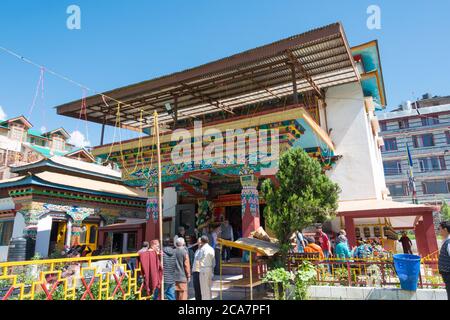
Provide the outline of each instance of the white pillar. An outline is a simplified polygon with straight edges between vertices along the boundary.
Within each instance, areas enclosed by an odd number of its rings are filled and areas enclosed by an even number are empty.
[[[69,247],[71,246],[71,242],[72,226],[72,221],[69,219],[67,222],[66,230],[66,234],[65,245]]]
[[[37,227],[36,243],[35,252],[39,254],[40,256],[45,258],[48,257],[48,253],[49,249],[50,239],[52,224],[52,217],[49,215],[39,220]]]
[[[127,253],[128,236],[128,233],[123,233],[123,237],[122,252],[123,254]]]

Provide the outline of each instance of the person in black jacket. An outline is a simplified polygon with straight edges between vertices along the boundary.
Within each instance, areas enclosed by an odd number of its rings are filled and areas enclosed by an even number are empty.
[[[439,256],[438,265],[439,271],[442,276],[444,282],[446,286],[447,296],[450,301],[450,221],[444,221],[446,222],[441,222],[439,226],[439,230],[443,240],[443,244],[442,244]]]

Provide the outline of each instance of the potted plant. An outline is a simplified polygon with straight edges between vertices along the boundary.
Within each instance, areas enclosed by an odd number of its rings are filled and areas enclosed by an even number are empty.
[[[287,293],[288,288],[294,277],[292,273],[283,268],[277,268],[267,272],[267,273],[263,280],[263,283],[269,283],[274,290],[274,294],[275,300],[286,300],[286,297],[289,296]]]

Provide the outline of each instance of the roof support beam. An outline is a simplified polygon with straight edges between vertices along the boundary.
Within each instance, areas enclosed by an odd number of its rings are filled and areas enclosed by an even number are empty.
[[[324,95],[322,91],[315,83],[311,77],[307,72],[300,61],[295,56],[290,50],[286,50],[286,55],[290,60],[291,62],[295,67],[309,83],[313,89],[321,99],[324,99]]]
[[[219,100],[216,100],[209,96],[205,94],[204,94],[188,85],[184,83],[181,83],[183,87],[187,88],[192,96],[199,98],[202,102],[206,102],[222,110],[231,114],[234,114],[234,112],[226,106],[222,104]]]

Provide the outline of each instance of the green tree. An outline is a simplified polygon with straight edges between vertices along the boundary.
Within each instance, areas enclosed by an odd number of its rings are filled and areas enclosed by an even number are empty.
[[[440,210],[441,218],[444,221],[449,221],[450,219],[450,207],[444,199]]]
[[[320,164],[317,160],[312,158],[302,148],[292,148],[280,157],[279,166],[279,170],[276,175],[277,181],[277,186],[269,178],[263,182],[261,190],[266,203],[264,214],[268,227],[274,232],[280,243],[283,261],[288,251],[290,242],[290,238],[295,231],[300,230],[315,223],[322,223],[334,217],[338,206],[338,196],[340,189],[338,185],[330,180],[323,172]]]

